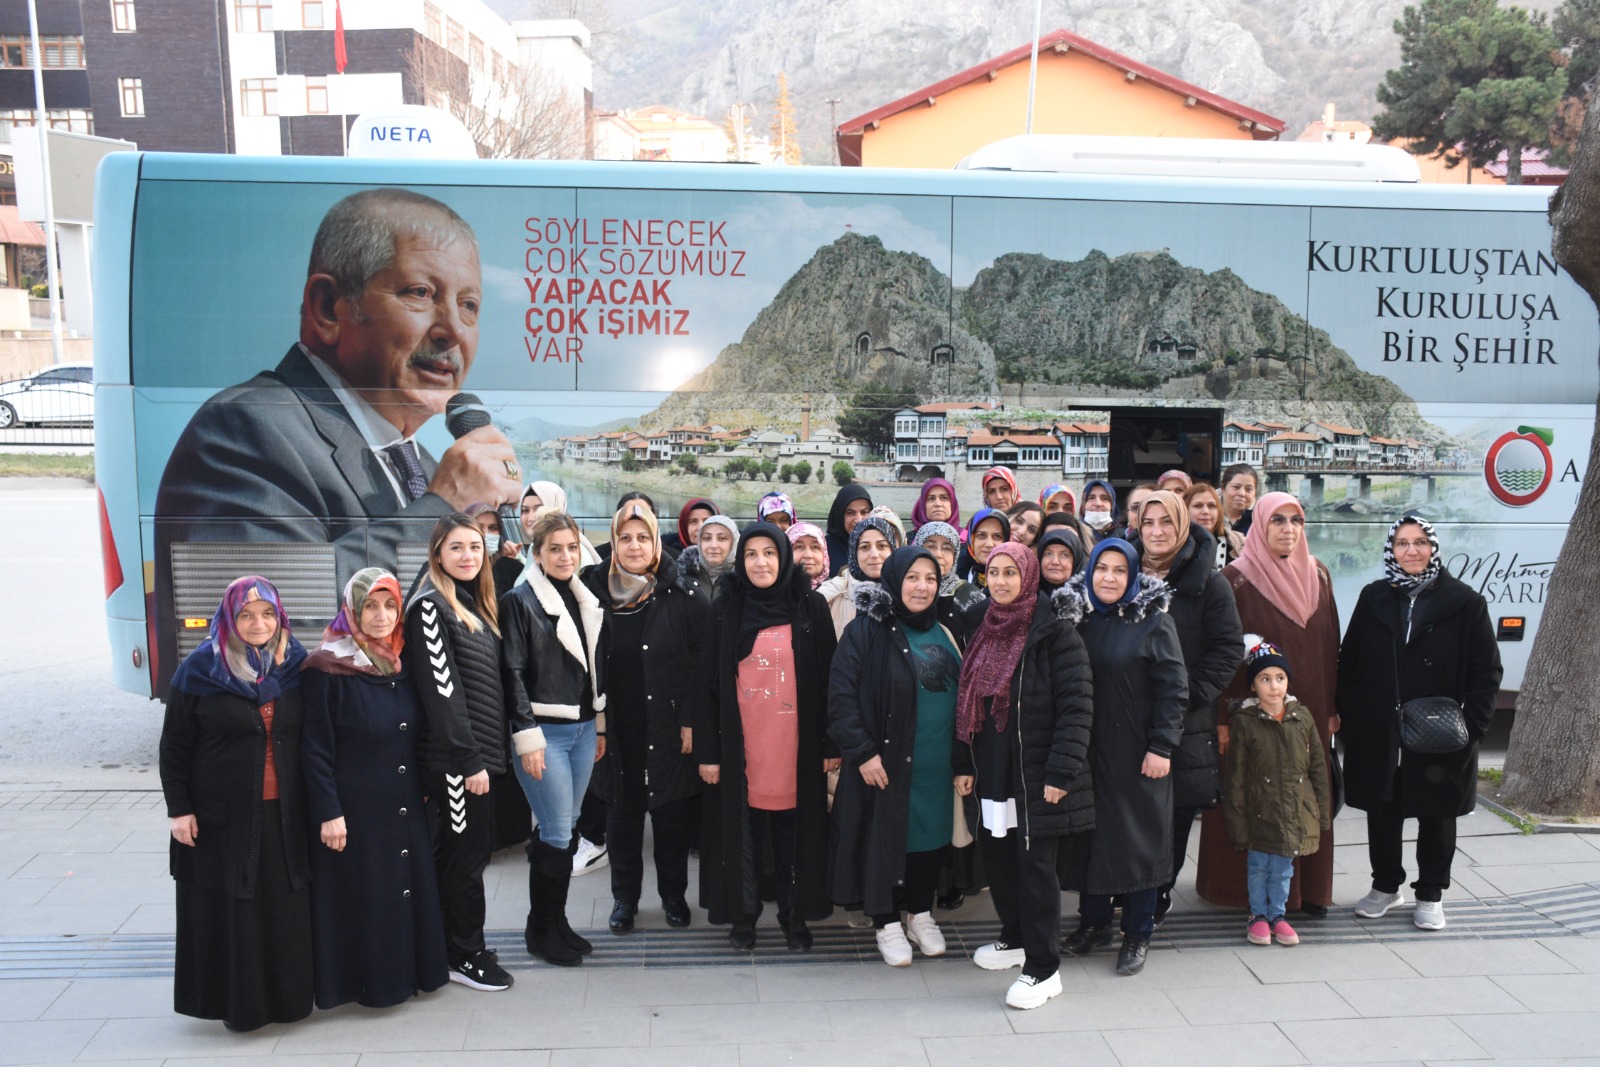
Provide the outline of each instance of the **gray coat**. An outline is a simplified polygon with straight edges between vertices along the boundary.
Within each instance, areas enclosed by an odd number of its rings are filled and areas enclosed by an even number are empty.
[[[276,367],[212,397],[195,413],[171,453],[156,499],[156,591],[160,617],[175,619],[170,563],[171,545],[184,542],[294,542],[333,546],[337,589],[358,569],[377,565],[395,571],[400,543],[426,544],[433,523],[452,508],[442,497],[429,493],[402,508],[383,465],[321,375],[296,344]],[[157,687],[163,691],[178,658],[173,641],[175,627],[167,624],[159,661],[162,667]],[[437,466],[433,458],[419,449],[424,474],[431,478]]]

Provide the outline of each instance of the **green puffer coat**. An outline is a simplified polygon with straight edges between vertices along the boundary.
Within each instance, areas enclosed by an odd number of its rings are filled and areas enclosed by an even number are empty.
[[[1226,763],[1223,809],[1229,841],[1236,847],[1281,856],[1304,856],[1318,851],[1321,833],[1332,825],[1326,760],[1310,710],[1290,697],[1281,720],[1275,720],[1250,698],[1234,706]]]

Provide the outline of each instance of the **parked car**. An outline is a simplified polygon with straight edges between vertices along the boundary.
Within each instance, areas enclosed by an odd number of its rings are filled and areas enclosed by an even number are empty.
[[[76,423],[92,425],[94,410],[92,363],[84,362],[53,365],[28,377],[0,384],[0,430],[31,424],[58,423]]]

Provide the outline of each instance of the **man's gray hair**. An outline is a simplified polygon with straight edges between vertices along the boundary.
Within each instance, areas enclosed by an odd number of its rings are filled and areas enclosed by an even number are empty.
[[[372,276],[393,264],[399,237],[422,237],[441,246],[465,240],[477,255],[477,240],[470,226],[448,206],[426,195],[399,188],[380,188],[354,193],[335,204],[324,217],[314,238],[307,275],[326,274],[333,278],[339,294],[354,302],[359,300]]]

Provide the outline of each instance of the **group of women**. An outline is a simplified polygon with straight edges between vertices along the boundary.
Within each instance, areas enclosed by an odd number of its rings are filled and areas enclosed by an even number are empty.
[[[626,495],[599,550],[589,542],[552,482],[527,487],[521,531],[500,531],[492,509],[443,517],[430,535],[428,564],[404,594],[396,575],[363,569],[346,584],[341,610],[310,654],[296,639],[273,584],[253,575],[228,586],[207,638],[175,675],[160,749],[179,913],[176,1010],[246,1030],[350,1001],[382,1007],[453,981],[490,991],[513,983],[484,939],[484,872],[495,846],[493,790],[516,780],[532,814],[526,947],[535,958],[570,967],[594,947],[566,918],[584,800],[602,800],[614,899],[609,930],[628,934],[641,904],[645,815],[651,819],[657,894],[668,926],[689,926],[689,854],[699,848],[699,903],[739,949],[752,949],[766,900],[790,951],[812,946],[811,925],[841,907],[872,926],[884,963],[898,967],[947,950],[933,910],[987,884],[1001,925],[998,939],[973,953],[982,969],[1022,969],[1005,1001],[1029,1009],[1061,993],[1060,955],[1085,956],[1109,944],[1120,911],[1119,973],[1139,973],[1201,815],[1198,891],[1207,902],[1245,907],[1245,864],[1215,812],[1246,630],[1281,648],[1323,743],[1344,732],[1346,801],[1367,811],[1374,886],[1357,913],[1376,918],[1403,902],[1400,826],[1420,816],[1416,925],[1440,928],[1457,816],[1473,806],[1477,741],[1487,728],[1500,673],[1484,600],[1441,570],[1437,532],[1421,517],[1405,516],[1389,531],[1384,578],[1365,589],[1341,645],[1329,573],[1308,551],[1303,507],[1284,492],[1255,498],[1255,472],[1227,470],[1221,493],[1176,471],[1131,492],[1124,515],[1108,482],[1046,487],[1036,503],[1019,502],[1015,476],[1000,467],[985,474],[985,504],[963,525],[954,485],[930,479],[905,523],[857,484],[840,490],[824,529],[800,519],[787,495],[769,493],[744,529],[707,499],[689,501],[665,537],[647,496]],[[1400,744],[1395,707],[1418,695],[1454,696],[1469,721],[1469,749],[1450,757],[1411,755]],[[1333,904],[1331,830],[1298,862],[1288,906],[1316,916]],[[1077,925],[1062,937],[1061,890],[1078,893]]]

